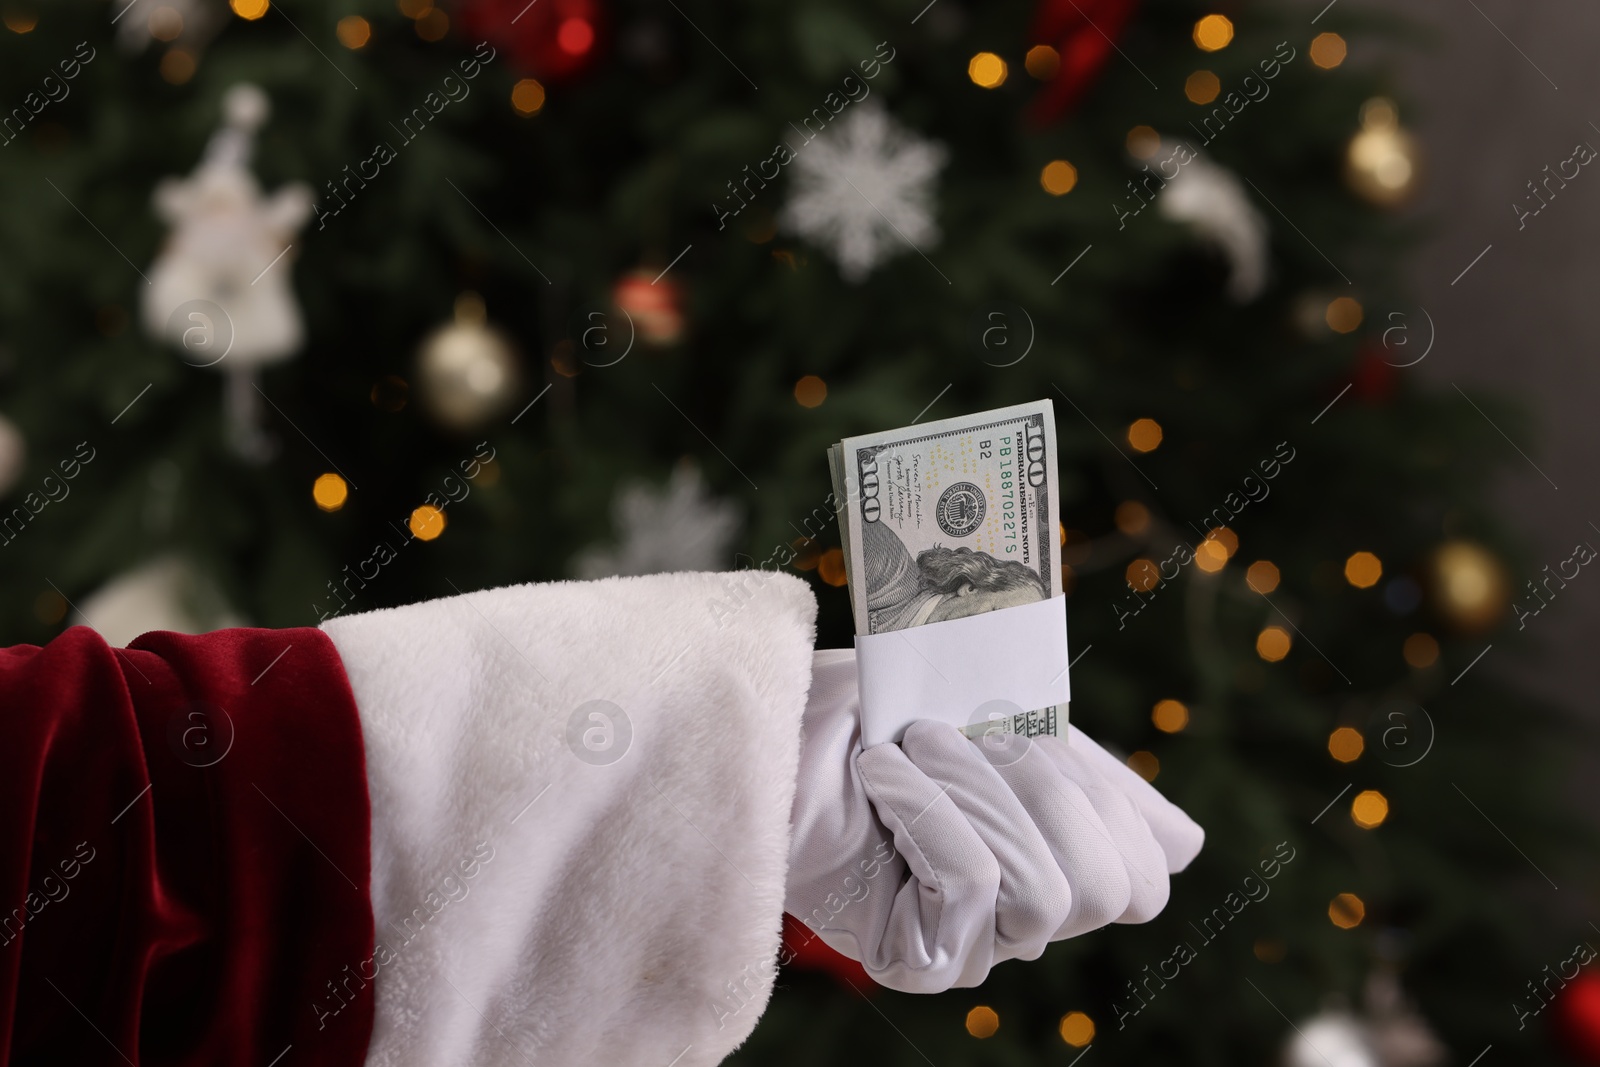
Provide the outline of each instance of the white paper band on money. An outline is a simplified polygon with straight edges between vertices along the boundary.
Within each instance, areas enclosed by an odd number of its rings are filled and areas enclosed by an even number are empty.
[[[1071,699],[1064,595],[1046,600],[921,626],[856,637],[863,747],[900,740],[907,726],[920,719],[935,719],[963,729],[1002,714],[1055,714],[1054,705],[1064,705]],[[1033,734],[1041,730],[1012,731]],[[1036,713],[1023,709],[1047,709]]]

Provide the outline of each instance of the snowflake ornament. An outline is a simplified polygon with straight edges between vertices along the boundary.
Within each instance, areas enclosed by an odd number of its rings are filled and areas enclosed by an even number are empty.
[[[709,495],[699,470],[687,462],[676,467],[666,487],[658,488],[642,482],[620,487],[613,501],[613,519],[621,542],[613,549],[587,549],[576,558],[575,567],[578,577],[588,579],[620,575],[637,575],[683,571],[715,571],[732,569],[728,551],[741,523],[736,505]]]
[[[908,246],[920,251],[937,243],[941,234],[933,215],[934,179],[948,159],[944,145],[921,138],[897,123],[875,101],[861,104],[796,150],[794,187],[779,220],[788,229],[831,251],[845,280],[858,284],[878,265]]]

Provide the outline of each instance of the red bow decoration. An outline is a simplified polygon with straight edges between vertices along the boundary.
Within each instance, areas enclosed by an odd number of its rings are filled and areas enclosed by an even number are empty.
[[[599,51],[603,20],[599,0],[493,0],[463,0],[458,7],[459,24],[467,36],[483,39],[509,52],[513,66],[550,84],[569,79],[589,68]]]
[[[1035,125],[1044,126],[1055,123],[1074,108],[1099,75],[1115,49],[1115,42],[1133,13],[1138,0],[1042,0],[1031,29],[1030,40],[1056,47],[1060,61],[1058,73],[1036,96],[1030,108],[1029,117]]]

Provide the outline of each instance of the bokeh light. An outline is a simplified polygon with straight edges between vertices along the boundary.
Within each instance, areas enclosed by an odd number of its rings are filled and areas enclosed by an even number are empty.
[[[1130,500],[1119,503],[1114,513],[1114,522],[1120,532],[1132,536],[1136,536],[1145,532],[1150,523],[1150,511],[1142,502]]]
[[[1365,589],[1374,586],[1382,575],[1382,563],[1376,555],[1368,551],[1358,551],[1349,556],[1344,565],[1344,575],[1347,581],[1356,588]]]
[[[1266,560],[1258,560],[1250,565],[1246,572],[1246,581],[1250,589],[1261,594],[1267,594],[1275,591],[1280,581],[1280,572],[1276,565]]]
[[[443,511],[432,505],[424,504],[413,510],[408,522],[408,526],[413,535],[421,541],[430,541],[436,539],[443,533],[446,525],[446,519]]]
[[[1128,756],[1126,762],[1130,769],[1148,782],[1154,780],[1159,773],[1160,765],[1158,758],[1151,752],[1143,750],[1139,750]]]
[[[1365,906],[1361,898],[1352,893],[1340,893],[1330,903],[1328,910],[1329,919],[1334,925],[1344,929],[1351,929],[1359,925],[1365,917]]]
[[[1202,51],[1213,52],[1225,47],[1233,40],[1234,30],[1233,23],[1226,16],[1219,14],[1211,14],[1203,17],[1195,23],[1192,35],[1195,43]]]
[[[993,89],[1003,84],[1006,79],[1008,71],[1006,63],[997,54],[990,52],[981,52],[974,55],[969,62],[968,75],[972,82],[982,88]]]
[[[796,382],[793,392],[796,400],[803,408],[815,408],[821,405],[827,396],[827,385],[823,379],[815,375],[805,375]]]
[[[1351,819],[1358,826],[1364,829],[1373,829],[1381,825],[1386,819],[1389,812],[1389,805],[1385,796],[1377,790],[1364,790],[1354,798],[1351,805]]]
[[[1156,703],[1152,711],[1152,721],[1156,728],[1167,733],[1176,733],[1182,731],[1187,725],[1190,717],[1188,709],[1182,702],[1168,698]]]
[[[969,1034],[980,1039],[991,1037],[996,1033],[999,1027],[999,1018],[997,1013],[988,1006],[980,1005],[971,1009],[966,1016],[965,1025]]]
[[[1064,160],[1054,160],[1044,166],[1041,172],[1040,181],[1045,191],[1055,196],[1064,195],[1075,187],[1078,177],[1078,172],[1072,164]]]
[[[1127,438],[1131,446],[1138,452],[1145,453],[1152,451],[1159,446],[1163,438],[1163,430],[1158,422],[1150,418],[1140,418],[1133,422],[1127,430]]]
[[[313,500],[321,510],[331,512],[339,510],[345,503],[348,497],[348,487],[344,478],[337,474],[329,472],[322,474],[314,480],[312,491]]]
[[[1200,70],[1192,73],[1185,81],[1185,95],[1191,102],[1202,105],[1211,103],[1220,94],[1220,81],[1215,74],[1207,70]]]
[[[353,50],[363,48],[369,41],[372,33],[369,22],[360,16],[352,15],[340,19],[336,26],[336,35],[341,44],[347,48]]]
[[[838,547],[832,547],[823,552],[818,559],[817,566],[819,575],[829,586],[840,587],[846,585],[846,574],[842,549]]]
[[[1024,64],[1028,74],[1038,80],[1045,81],[1053,79],[1060,70],[1060,57],[1056,49],[1048,45],[1041,44],[1030,48],[1025,57]]]
[[[1347,49],[1346,42],[1338,33],[1324,32],[1317,35],[1312,41],[1309,47],[1309,54],[1313,64],[1322,69],[1332,69],[1337,67],[1346,59]]]
[[[545,102],[546,94],[543,85],[533,78],[523,78],[514,85],[511,95],[511,101],[515,111],[524,116],[531,116],[541,110]]]
[[[1151,559],[1141,557],[1129,563],[1125,571],[1125,580],[1137,592],[1148,592],[1156,587],[1160,580],[1159,569]]]
[[[417,36],[424,41],[435,42],[443,39],[449,31],[450,21],[448,15],[441,9],[434,6],[414,21],[414,28]]]
[[[1058,1032],[1065,1043],[1076,1048],[1086,1047],[1095,1037],[1095,1026],[1092,1019],[1086,1014],[1080,1011],[1072,1011],[1063,1016],[1059,1023]]]
[[[1161,138],[1155,129],[1147,125],[1139,125],[1130,129],[1126,137],[1125,144],[1128,152],[1136,158],[1146,160],[1154,158],[1160,152]]]
[[[1269,662],[1278,662],[1286,657],[1292,645],[1292,641],[1287,631],[1277,626],[1268,626],[1259,632],[1256,642],[1256,651],[1261,658]]]
[[[1354,727],[1342,726],[1333,730],[1328,739],[1328,751],[1335,760],[1344,763],[1354,762],[1363,753],[1365,744],[1363,735]]]
[[[1421,669],[1432,666],[1437,660],[1439,655],[1439,645],[1435,638],[1424,632],[1418,632],[1409,636],[1404,643],[1402,651],[1404,659],[1411,667]]]
[[[1328,326],[1337,333],[1348,334],[1359,327],[1364,318],[1362,305],[1356,300],[1346,295],[1333,299],[1328,305],[1325,314],[1325,320]]]

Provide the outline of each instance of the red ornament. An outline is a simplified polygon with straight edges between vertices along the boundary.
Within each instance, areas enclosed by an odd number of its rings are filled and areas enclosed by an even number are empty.
[[[551,84],[573,78],[591,66],[599,50],[603,20],[598,0],[463,0],[458,9],[460,25],[467,36],[488,40],[495,47],[505,49],[516,69]]]
[[[674,280],[640,268],[625,275],[616,284],[613,291],[613,300],[617,308],[625,312],[639,339],[649,344],[662,346],[676,344],[684,334],[685,318],[682,309],[683,298],[680,286]]]
[[[1361,347],[1352,376],[1352,392],[1356,398],[1375,404],[1385,403],[1392,398],[1397,379],[1396,369],[1386,358],[1387,349],[1371,344]]]
[[[1569,982],[1554,1001],[1556,1027],[1570,1048],[1585,1062],[1600,1065],[1600,976],[1593,972],[1585,972]]]
[[[1095,81],[1115,51],[1115,42],[1135,9],[1138,0],[1043,0],[1035,14],[1029,40],[1055,47],[1060,57],[1059,71],[1035,97],[1029,111],[1029,118],[1038,126],[1051,125],[1072,110]]]
[[[878,987],[859,962],[844,956],[831,948],[807,926],[793,916],[785,913],[783,931],[783,957],[789,966],[801,969],[826,972],[842,984],[866,995],[871,995]]]

